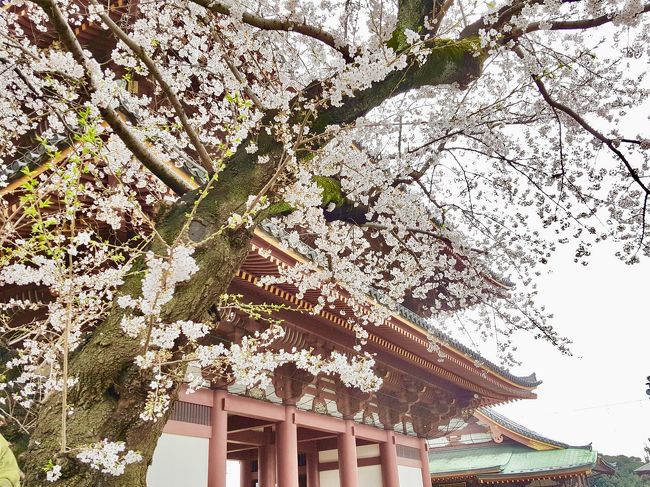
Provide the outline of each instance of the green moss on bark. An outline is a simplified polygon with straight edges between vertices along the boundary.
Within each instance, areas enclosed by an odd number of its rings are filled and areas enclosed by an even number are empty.
[[[323,176],[313,176],[312,179],[322,191],[321,204],[323,208],[328,208],[333,203],[335,208],[343,208],[354,205],[346,196],[341,187],[340,181],[336,178]],[[262,216],[263,219],[272,216],[288,215],[296,209],[287,202],[281,201],[271,205]]]
[[[417,32],[421,32],[424,27],[424,18],[428,16],[431,20],[433,9],[433,1],[429,0],[400,0],[398,3],[398,16],[395,29],[387,45],[397,51],[401,51],[407,47],[405,31],[407,29]]]

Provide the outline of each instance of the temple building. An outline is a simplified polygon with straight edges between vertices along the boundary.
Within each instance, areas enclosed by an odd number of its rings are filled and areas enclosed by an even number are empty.
[[[241,462],[241,487],[380,487],[430,487],[429,441],[442,435],[440,427],[455,418],[469,419],[476,408],[536,397],[534,390],[540,383],[534,375],[518,378],[440,332],[431,329],[430,320],[403,306],[398,306],[382,325],[369,327],[366,351],[376,355],[375,372],[384,380],[381,389],[371,394],[348,388],[335,376],[314,376],[289,364],[275,370],[269,388],[245,388],[202,370],[206,387],[190,394],[183,388],[160,438],[147,476],[150,487],[226,487],[227,460]],[[357,341],[352,323],[355,315],[344,287],[338,288],[338,298],[321,311],[311,313],[321,293],[316,289],[301,296],[292,284],[260,284],[261,276],[278,274],[280,267],[291,267],[311,260],[307,244],[290,251],[268,230],[256,229],[249,254],[231,283],[229,293],[241,295],[244,302],[286,304],[288,308],[277,312],[286,334],[272,346],[278,349],[310,349],[326,357],[332,350],[353,357]],[[224,341],[235,342],[269,325],[234,311],[221,316],[215,334]],[[47,301],[45,290],[32,286],[0,286],[0,299],[29,299]],[[18,178],[0,194],[12,204],[20,191]],[[484,277],[499,292],[507,292],[507,286],[489,276]],[[381,293],[372,291],[369,302],[382,302]],[[432,335],[440,351],[431,351]]]
[[[190,394],[183,389],[159,441],[147,476],[150,487],[225,487],[227,459],[241,462],[241,487],[357,487],[361,486],[406,487],[430,487],[428,439],[441,436],[439,427],[454,418],[469,418],[476,408],[536,397],[534,390],[540,383],[534,375],[518,378],[441,333],[431,329],[430,320],[403,306],[397,306],[389,319],[381,325],[369,327],[366,351],[376,356],[375,372],[384,380],[380,390],[371,394],[348,388],[338,379],[330,376],[313,376],[288,364],[275,370],[271,387],[247,389],[236,383],[227,383],[203,370],[206,387]],[[257,228],[248,256],[233,280],[228,292],[242,296],[242,302],[285,304],[289,308],[276,313],[286,333],[281,341],[272,345],[279,349],[310,349],[326,357],[332,350],[354,357],[357,340],[353,328],[354,312],[345,289],[338,289],[339,298],[317,313],[311,313],[321,293],[315,289],[298,298],[298,289],[288,284],[260,285],[261,276],[278,274],[278,270],[311,260],[307,244],[296,251],[285,248],[271,232]],[[220,318],[216,334],[221,341],[234,342],[269,325],[235,311]],[[48,302],[47,291],[37,286],[1,285],[0,300],[23,299]],[[0,197],[8,199],[10,209],[17,208],[22,178],[17,170],[9,186],[0,190]],[[496,293],[508,293],[509,286],[487,275],[483,276]],[[382,302],[381,293],[372,291],[368,302]],[[66,151],[52,163],[65,163]],[[440,351],[431,351],[432,335]],[[417,308],[417,302],[408,302],[409,306]],[[45,170],[44,164],[34,171]]]
[[[500,485],[516,487],[588,487],[588,477],[604,474],[610,475],[615,473],[613,466],[604,461],[590,446],[571,446],[542,436],[508,419],[490,408],[479,408],[467,420],[457,419],[452,421],[448,427],[449,433],[445,436],[430,442],[429,465],[433,487],[464,487]]]
[[[517,377],[479,357],[462,345],[441,334],[437,336],[445,359],[430,351],[425,320],[406,308],[399,308],[387,323],[370,329],[367,350],[377,356],[377,372],[383,379],[382,389],[372,395],[346,388],[341,382],[330,377],[314,377],[291,366],[284,366],[274,372],[273,387],[245,389],[236,384],[212,383],[212,388],[181,396],[158,444],[148,476],[151,487],[198,486],[221,487],[225,485],[227,459],[241,461],[241,486],[322,487],[355,487],[360,486],[407,487],[430,486],[428,438],[440,436],[440,426],[455,418],[469,418],[476,408],[518,399],[535,398],[533,390],[539,383],[534,376]],[[278,266],[292,266],[306,258],[282,247],[276,239],[264,231],[257,231],[251,252],[232,283],[231,291],[255,302],[291,304],[295,308],[310,310],[318,295],[316,291],[299,299],[291,285],[256,285],[261,275],[277,272]],[[352,353],[354,334],[347,319],[343,319],[340,312],[347,310],[345,292],[341,289],[341,298],[331,310],[312,315],[285,310],[280,314],[287,333],[278,347],[310,348],[325,354],[331,350]],[[260,329],[262,324],[234,313],[220,325],[221,333],[233,339]]]
[[[647,463],[642,466],[634,470],[634,474],[646,479],[650,479],[650,463]]]

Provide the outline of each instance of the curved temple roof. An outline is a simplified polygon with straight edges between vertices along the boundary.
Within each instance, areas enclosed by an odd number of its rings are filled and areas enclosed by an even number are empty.
[[[481,408],[476,411],[479,416],[482,415],[505,429],[525,437],[531,440],[546,444],[556,449],[566,449],[570,448],[585,449],[591,449],[591,445],[579,446],[571,446],[565,443],[548,438],[532,430],[513,421],[492,409],[490,408]]]
[[[570,448],[541,451],[536,451],[521,445],[514,444],[453,449],[437,452],[430,454],[430,471],[433,478],[469,476],[477,477],[479,480],[515,478],[524,476],[528,478],[533,477],[587,473],[593,469],[597,461],[597,453],[589,449],[579,448]]]
[[[642,466],[634,470],[634,474],[641,476],[650,476],[650,463],[647,463]]]
[[[434,482],[458,479],[475,478],[481,483],[501,483],[528,480],[583,476],[595,473],[612,475],[615,471],[613,466],[604,461],[601,456],[589,446],[573,446],[547,438],[511,420],[489,408],[479,408],[473,413],[480,425],[492,434],[492,440],[463,444],[456,444],[440,448],[431,448],[429,455],[431,476]],[[498,432],[509,437],[508,441],[495,437],[494,427],[498,427]],[[464,434],[471,436],[471,429],[456,434]]]
[[[439,330],[428,324],[426,318],[422,317],[411,310],[401,305],[397,305],[396,309],[401,316],[406,319],[426,330],[432,332],[435,337],[465,355],[476,361],[480,362],[482,366],[520,386],[533,388],[538,386],[543,382],[538,380],[535,373],[525,376],[516,376],[507,370],[482,357],[481,355]],[[376,290],[372,295],[377,301],[381,302],[381,297],[378,298],[379,294]]]
[[[432,326],[427,319],[401,304],[397,304],[391,308],[404,319],[418,326],[424,331],[428,333],[432,333],[435,338],[446,345],[475,362],[480,362],[482,367],[496,374],[521,387],[530,388],[534,388],[541,384],[534,373],[528,376],[516,376],[503,368],[486,359],[476,352]],[[312,262],[317,260],[315,250],[310,247],[304,242],[299,242],[295,251],[299,253],[304,258]],[[284,236],[284,232],[268,224],[262,223],[263,230],[257,232],[266,234],[276,239],[280,239]],[[372,287],[369,293],[372,298],[379,303],[387,302],[382,293]]]

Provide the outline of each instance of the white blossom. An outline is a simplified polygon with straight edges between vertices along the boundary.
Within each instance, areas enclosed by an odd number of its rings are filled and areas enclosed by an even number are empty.
[[[105,439],[100,442],[88,446],[81,449],[76,458],[83,463],[88,464],[91,468],[113,476],[119,476],[123,474],[125,469],[128,465],[142,461],[142,454],[131,450],[126,450],[126,444],[121,441],[113,442]]]

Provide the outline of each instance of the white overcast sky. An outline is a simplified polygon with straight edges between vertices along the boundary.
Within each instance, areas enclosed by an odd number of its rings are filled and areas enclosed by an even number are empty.
[[[573,357],[563,356],[549,344],[521,335],[517,339],[517,356],[523,365],[511,371],[524,375],[534,371],[544,383],[537,389],[538,399],[531,401],[521,401],[502,406],[497,409],[512,419],[551,438],[575,445],[592,443],[595,450],[605,454],[623,454],[643,457],[643,448],[650,435],[650,396],[646,395],[646,376],[650,376],[650,287],[647,280],[650,275],[650,259],[641,257],[641,263],[629,266],[614,257],[618,244],[610,240],[593,246],[589,266],[575,265],[570,249],[559,248],[547,267],[551,272],[538,279],[539,293],[537,300],[556,316],[550,321],[556,330],[573,341]],[[641,132],[642,137],[649,138],[650,100],[627,114],[619,126],[622,133],[635,137]],[[643,63],[630,61],[629,70],[633,72],[649,68]],[[607,167],[618,163],[612,159],[600,158],[598,163]],[[604,124],[598,127],[608,133],[612,127]]]
[[[616,259],[612,247],[604,246],[594,249],[591,262],[587,267],[573,263],[570,253],[560,253],[549,263],[553,272],[539,280],[540,293],[538,301],[556,314],[552,322],[558,331],[573,340],[573,357],[563,356],[550,345],[524,336],[517,340],[519,358],[524,364],[512,372],[524,374],[534,371],[545,382],[537,389],[538,400],[521,401],[498,407],[499,411],[516,421],[553,439],[576,445],[591,443],[600,453],[642,456],[644,444],[650,436],[650,399],[645,392],[645,379],[650,373],[650,329],[647,324],[650,301],[650,289],[647,284],[647,277],[650,273],[650,260],[634,266],[628,266]]]

